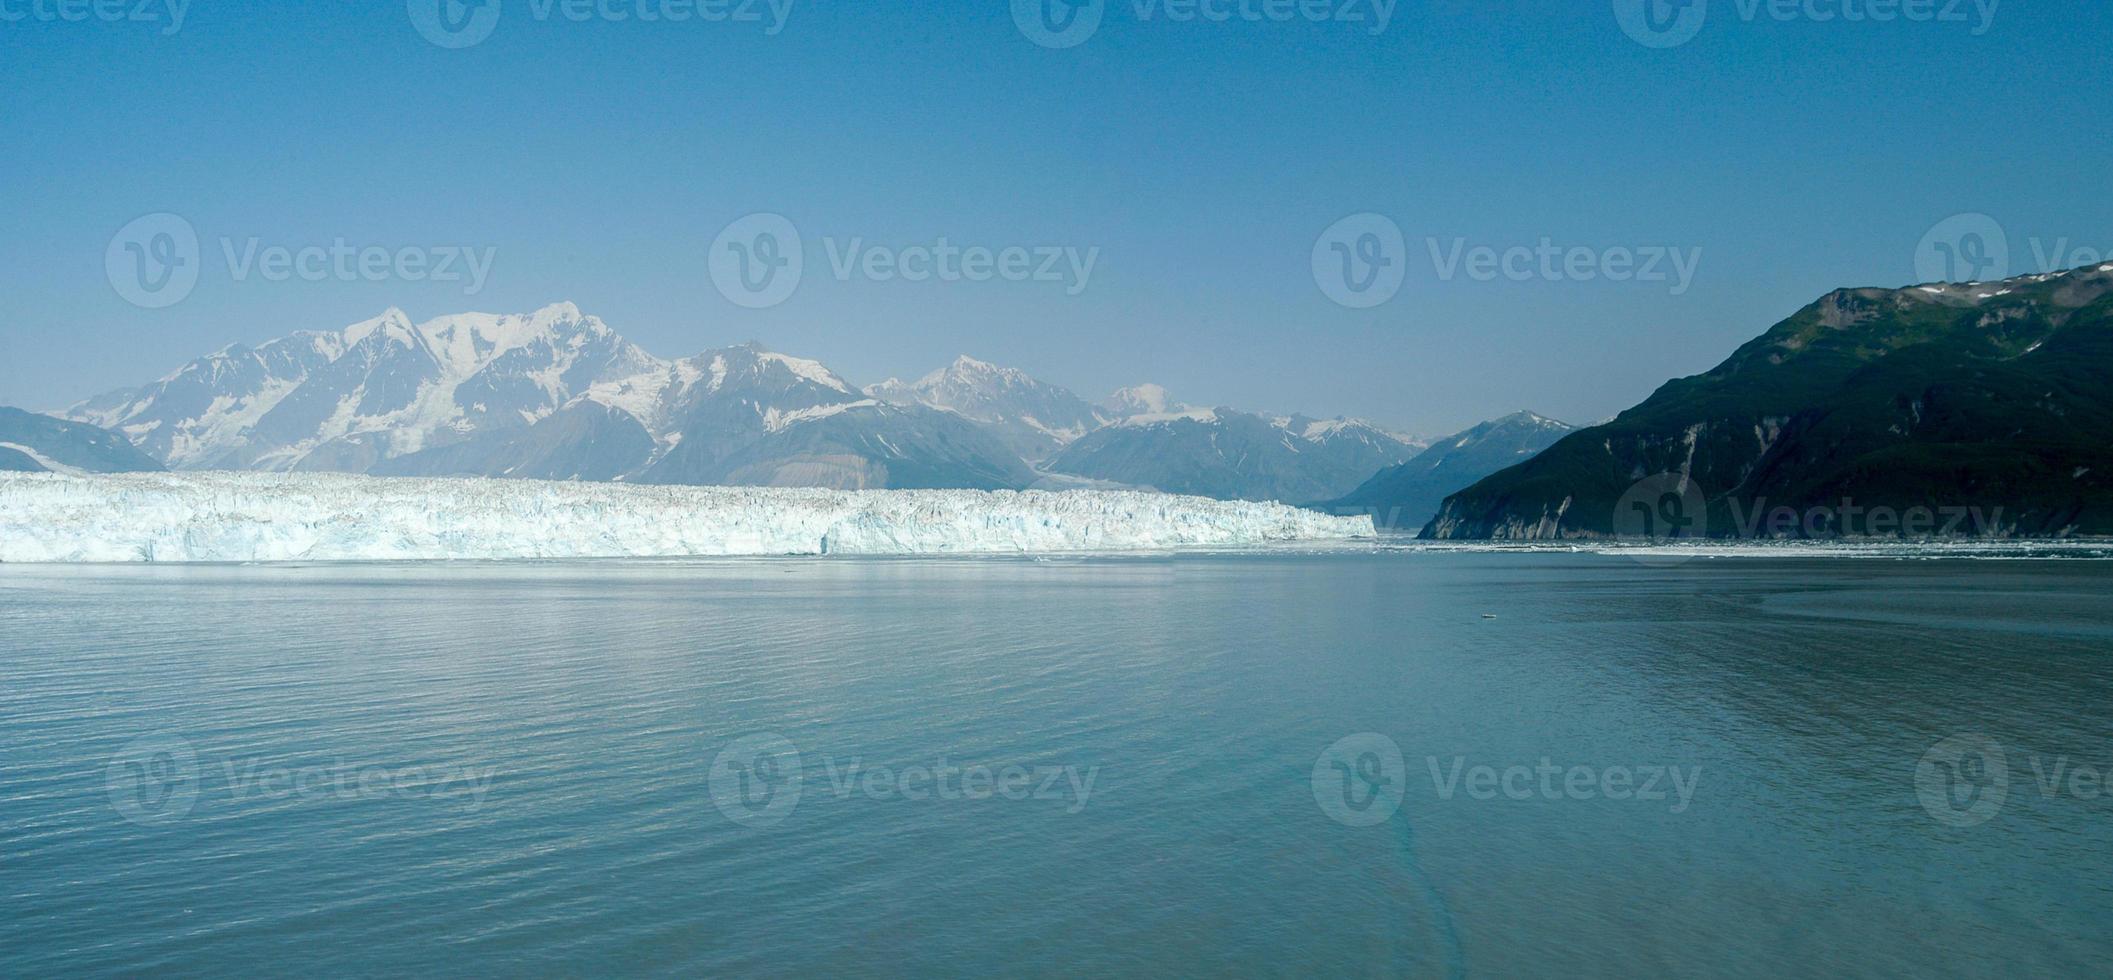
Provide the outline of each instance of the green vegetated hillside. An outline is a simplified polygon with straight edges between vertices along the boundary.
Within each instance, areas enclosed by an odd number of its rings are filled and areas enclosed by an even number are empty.
[[[1713,537],[1892,532],[1859,524],[1873,508],[1938,514],[1936,532],[2032,535],[2113,534],[2113,264],[1991,283],[1838,290],[1799,311],[1702,375],[1674,380],[1608,423],[1576,431],[1527,462],[1494,474],[1449,497],[1423,535],[1443,539],[1600,537],[1630,531],[1617,514],[1635,505],[1631,489],[1654,476],[1702,505],[1694,530]],[[1769,514],[1786,509],[1799,515],[1848,513],[1845,520],[1770,530]]]

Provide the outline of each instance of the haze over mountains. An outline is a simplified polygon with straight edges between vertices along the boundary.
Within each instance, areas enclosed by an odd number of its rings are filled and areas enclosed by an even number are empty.
[[[1157,385],[1126,389],[1101,406],[1019,371],[964,357],[911,383],[891,379],[859,389],[819,362],[741,344],[668,361],[647,353],[595,318],[563,302],[527,315],[459,314],[414,324],[398,309],[340,331],[299,333],[255,347],[227,347],[148,385],[100,395],[67,409],[66,417],[115,430],[173,468],[348,472],[398,476],[479,476],[679,484],[986,489],[1089,485],[1138,487],[1224,498],[1302,500],[1343,493],[1382,467],[1408,459],[1422,445],[1364,422],[1281,417],[1171,405]]]

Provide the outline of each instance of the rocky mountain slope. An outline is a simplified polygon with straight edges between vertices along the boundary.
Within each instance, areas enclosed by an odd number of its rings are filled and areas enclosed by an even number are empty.
[[[1371,515],[1380,528],[1417,532],[1437,513],[1447,496],[1494,473],[1527,460],[1575,429],[1569,425],[1525,410],[1483,423],[1439,440],[1407,462],[1381,471],[1345,496],[1312,506],[1331,513]]]
[[[78,473],[146,472],[164,469],[161,464],[141,451],[120,435],[98,427],[0,406],[0,471]]]
[[[1871,510],[1932,512],[1939,520],[1927,533],[2113,534],[2113,264],[1987,283],[1935,284],[1899,289],[1844,289],[1830,293],[1743,346],[1710,372],[1669,382],[1645,401],[1604,424],[1576,431],[1528,462],[1490,476],[1448,499],[1424,534],[1439,538],[1550,538],[1606,536],[1631,530],[1622,522],[1640,487],[1649,491],[1644,511],[1679,503],[1665,514],[1707,537],[1901,533],[1898,527],[1870,525]],[[1794,531],[1771,522],[1780,512],[1796,522]]]

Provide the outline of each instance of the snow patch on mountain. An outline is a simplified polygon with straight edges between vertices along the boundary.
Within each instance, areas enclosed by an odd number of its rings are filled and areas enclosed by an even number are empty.
[[[56,461],[33,447],[20,443],[0,441],[0,449],[11,450],[20,453],[48,472],[69,475],[81,475],[86,471]]]

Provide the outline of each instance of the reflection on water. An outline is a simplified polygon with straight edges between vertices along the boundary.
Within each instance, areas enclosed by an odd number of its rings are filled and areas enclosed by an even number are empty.
[[[295,962],[339,972],[961,973],[1583,975],[2097,972],[2108,959],[2113,798],[2083,773],[2113,773],[2113,564],[1745,558],[1660,568],[1602,555],[1409,551],[1372,554],[1017,560],[823,560],[419,566],[0,568],[0,973],[282,971]],[[1997,747],[1987,758],[1930,752],[1960,733]]]

